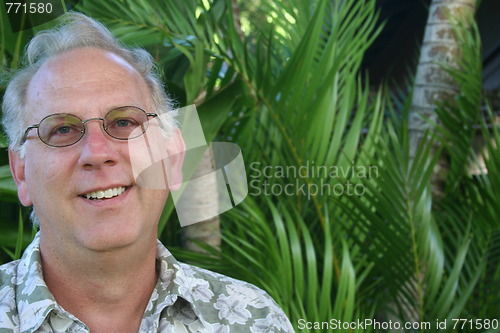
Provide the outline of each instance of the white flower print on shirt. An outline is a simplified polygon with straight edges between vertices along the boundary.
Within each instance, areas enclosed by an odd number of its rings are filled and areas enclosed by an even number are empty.
[[[251,314],[246,307],[247,307],[247,303],[241,297],[233,296],[222,295],[218,297],[217,301],[214,305],[215,308],[219,310],[219,319],[225,319],[231,324],[237,323],[243,325],[251,318]]]
[[[186,276],[182,274],[178,274],[173,282],[179,286],[179,292],[183,294],[193,294],[194,300],[198,300],[204,302],[209,302],[214,295],[214,294],[210,288],[208,281],[202,279],[198,279],[193,277]]]

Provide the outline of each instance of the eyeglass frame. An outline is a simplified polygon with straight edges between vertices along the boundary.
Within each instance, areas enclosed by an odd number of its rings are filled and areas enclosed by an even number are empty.
[[[76,115],[69,113],[56,113],[48,115],[41,119],[38,124],[31,125],[27,127],[24,133],[21,144],[23,144],[27,141],[27,137],[30,130],[36,128],[37,130],[37,136],[41,142],[51,147],[59,148],[71,146],[79,142],[84,136],[86,132],[86,123],[93,120],[102,120],[102,128],[106,134],[115,139],[124,141],[132,139],[130,138],[122,138],[116,137],[110,134],[106,129],[104,120],[107,115],[114,111],[126,108],[132,108],[137,109],[143,112],[148,118],[151,117],[155,118],[159,116],[157,113],[149,113],[139,107],[135,106],[122,106],[109,110],[103,118],[96,117],[83,120]],[[78,140],[70,144],[60,146],[58,145],[51,145],[46,142],[40,137],[40,133],[39,131],[40,125],[45,119],[55,115],[70,115],[75,117],[79,119],[83,127],[82,134]],[[147,127],[142,133],[134,138],[136,138],[142,135],[146,132]]]

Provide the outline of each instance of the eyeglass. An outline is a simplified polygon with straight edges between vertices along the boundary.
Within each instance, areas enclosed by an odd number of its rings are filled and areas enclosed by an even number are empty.
[[[84,135],[86,131],[85,123],[94,120],[101,120],[104,131],[110,136],[119,140],[127,140],[139,137],[147,131],[149,117],[157,117],[157,113],[147,113],[139,107],[131,106],[123,106],[111,110],[102,118],[91,118],[83,121],[78,116],[67,113],[58,113],[49,115],[44,118],[37,124],[29,126],[25,131],[22,142],[24,143],[30,130],[36,128],[38,136],[43,143],[53,147],[64,147],[72,145],[78,142]],[[140,131],[133,132],[140,127]]]

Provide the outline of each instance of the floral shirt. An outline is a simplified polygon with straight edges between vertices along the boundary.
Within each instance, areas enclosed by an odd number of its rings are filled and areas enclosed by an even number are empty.
[[[142,319],[139,333],[174,332],[192,333],[267,332],[293,332],[293,328],[284,313],[264,291],[250,284],[193,266],[177,262],[168,250],[158,241],[157,248],[157,266],[159,277]],[[32,333],[53,332],[90,332],[85,324],[58,304],[48,289],[43,279],[38,234],[20,259],[0,266],[0,332]]]

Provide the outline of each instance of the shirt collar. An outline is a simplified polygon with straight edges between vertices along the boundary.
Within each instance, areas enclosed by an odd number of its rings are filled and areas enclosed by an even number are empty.
[[[168,307],[174,305],[177,301],[176,305],[183,304],[182,311],[189,310],[196,316],[192,319],[198,319],[203,322],[202,314],[197,311],[197,302],[192,292],[194,286],[190,286],[184,282],[189,280],[192,274],[187,265],[183,265],[177,261],[166,247],[159,241],[157,241],[157,257],[156,266],[159,273],[158,281],[150,302],[155,297],[155,293],[159,294],[155,303],[154,315],[159,315]],[[181,310],[180,308],[175,310]]]

